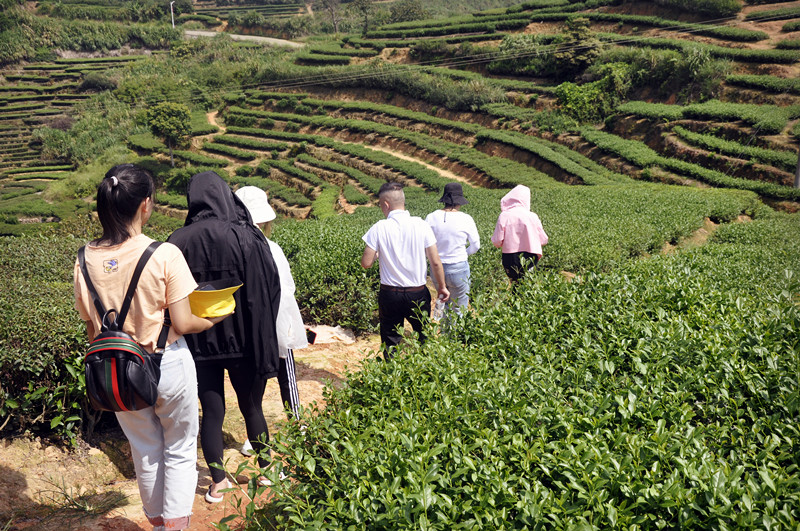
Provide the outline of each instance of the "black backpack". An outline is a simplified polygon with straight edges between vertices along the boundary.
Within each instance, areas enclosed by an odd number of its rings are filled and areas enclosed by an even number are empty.
[[[151,255],[162,242],[153,242],[144,251],[137,264],[126,292],[123,304],[119,312],[113,308],[106,311],[89,276],[85,261],[85,246],[78,251],[79,264],[95,307],[101,317],[101,331],[91,342],[85,358],[85,378],[88,397],[93,408],[102,411],[133,411],[153,406],[158,398],[158,385],[160,377],[160,364],[170,325],[168,309],[157,343],[157,353],[149,353],[122,329],[141,274]],[[111,313],[116,315],[111,321]]]

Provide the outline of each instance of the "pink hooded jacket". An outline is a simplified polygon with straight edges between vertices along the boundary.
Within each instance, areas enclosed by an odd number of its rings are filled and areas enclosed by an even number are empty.
[[[542,252],[542,246],[548,244],[548,237],[537,214],[530,211],[530,189],[523,185],[518,185],[505,195],[501,200],[501,213],[499,217],[491,240],[495,247],[501,248],[503,253],[529,252],[541,256]]]

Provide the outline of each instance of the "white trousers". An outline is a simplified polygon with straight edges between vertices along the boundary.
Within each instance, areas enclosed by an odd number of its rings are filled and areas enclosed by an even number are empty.
[[[171,529],[186,529],[189,525],[198,477],[197,467],[197,440],[199,424],[197,381],[195,363],[183,337],[166,348],[161,363],[161,375],[158,388],[159,396],[155,406],[137,411],[115,413],[118,421],[130,443],[140,493],[145,514],[156,531]]]

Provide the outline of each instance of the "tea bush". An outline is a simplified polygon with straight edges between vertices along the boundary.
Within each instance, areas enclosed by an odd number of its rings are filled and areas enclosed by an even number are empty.
[[[800,17],[800,7],[787,7],[789,8],[784,8],[769,10],[756,11],[749,13],[745,16],[745,20],[754,21],[767,20],[765,21],[791,19]]]
[[[765,196],[773,198],[795,200],[800,199],[800,190],[766,182],[741,178],[731,177],[724,173],[708,169],[696,164],[669,157],[664,157],[640,141],[624,139],[612,134],[589,128],[585,128],[580,131],[582,137],[606,152],[613,153],[633,163],[642,168],[657,166],[672,172],[705,182],[711,185],[752,191]]]
[[[798,154],[790,151],[781,151],[746,145],[707,134],[694,133],[680,126],[676,126],[672,129],[680,138],[692,144],[714,152],[729,155],[748,160],[752,159],[765,164],[769,164],[788,172],[793,172],[796,167]]]
[[[800,82],[796,79],[781,78],[776,76],[762,75],[733,75],[726,78],[727,83],[733,85],[781,93],[782,92],[788,92],[794,94],[800,94]]]
[[[800,311],[789,294],[800,287],[783,275],[743,279],[737,275],[756,262],[798,274],[798,233],[795,229],[789,245],[760,239],[761,225],[743,224],[731,226],[761,243],[720,243],[684,255],[632,263],[606,275],[587,275],[580,282],[566,283],[555,275],[540,274],[525,283],[516,297],[500,293],[475,299],[476,312],[463,319],[451,333],[432,337],[424,347],[413,343],[392,363],[373,363],[348,378],[348,386],[326,392],[326,409],[311,419],[304,434],[294,425],[275,437],[292,480],[272,487],[277,495],[264,511],[270,520],[250,518],[250,528],[268,528],[273,524],[311,529],[360,527],[449,529],[476,528],[613,528],[731,528],[771,526],[795,527],[800,519],[800,473],[796,465],[799,414],[796,355]],[[776,222],[784,232],[798,225],[797,215]]]

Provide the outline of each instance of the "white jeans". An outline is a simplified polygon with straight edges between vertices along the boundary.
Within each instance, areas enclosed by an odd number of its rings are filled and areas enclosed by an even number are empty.
[[[158,388],[159,396],[155,406],[137,411],[115,413],[118,421],[130,443],[140,493],[145,514],[155,530],[188,528],[198,479],[197,464],[197,440],[199,425],[197,383],[195,364],[185,341],[182,337],[166,348],[161,363],[161,375]]]

